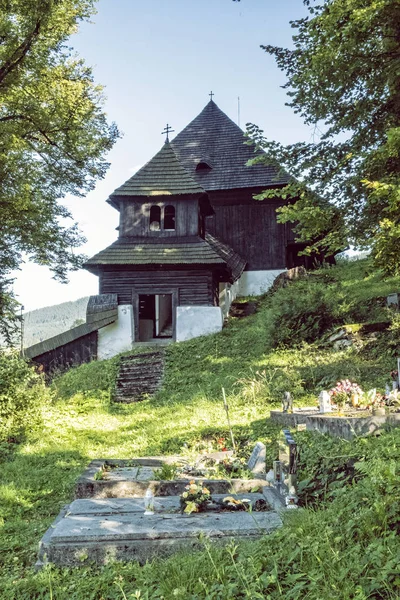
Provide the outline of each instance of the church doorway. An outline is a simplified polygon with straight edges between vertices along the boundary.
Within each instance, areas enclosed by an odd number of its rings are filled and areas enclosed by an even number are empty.
[[[139,341],[143,342],[155,340],[172,338],[173,334],[172,303],[172,294],[139,294]]]

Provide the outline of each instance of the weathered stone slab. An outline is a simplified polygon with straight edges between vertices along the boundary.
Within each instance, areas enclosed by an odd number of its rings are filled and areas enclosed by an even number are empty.
[[[139,472],[139,467],[123,467],[121,468],[116,468],[106,472],[105,476],[109,481],[115,481],[136,480]]]
[[[144,498],[111,498],[109,499],[81,499],[75,500],[68,506],[68,516],[77,515],[87,515],[85,516],[137,513],[144,513]],[[169,496],[167,497],[156,497],[154,500],[154,508],[156,513],[168,513],[179,512],[180,508],[180,496]],[[251,506],[258,500],[264,499],[268,501],[265,494],[257,493],[249,493],[247,494],[231,494],[235,499],[240,500],[249,499]],[[214,494],[213,499],[217,501],[221,501],[229,494]]]
[[[149,467],[140,467],[137,477],[137,480],[147,482],[151,480],[154,480],[154,469]]]
[[[256,538],[271,532],[281,525],[281,519],[276,512],[258,513],[239,512],[241,513],[201,513],[194,515],[168,514],[164,513],[151,516],[135,513],[104,516],[93,516],[70,514],[56,524],[50,536],[42,545],[40,559],[66,566],[81,565],[91,561],[103,564],[113,560],[137,560],[143,562],[157,555],[168,553],[182,547],[191,548],[202,545],[199,536],[204,534],[211,540],[227,541],[233,538]]]
[[[249,470],[253,472],[253,474],[258,475],[264,475],[266,471],[266,446],[261,442],[257,442],[254,448],[247,465]]]

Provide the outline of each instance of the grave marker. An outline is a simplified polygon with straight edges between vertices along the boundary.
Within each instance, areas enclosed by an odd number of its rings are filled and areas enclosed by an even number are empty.
[[[259,473],[265,473],[266,450],[266,446],[261,442],[257,442],[250,457],[247,465],[249,470],[253,472],[254,474]]]
[[[330,396],[328,392],[324,390],[319,395],[319,412],[322,414],[332,412],[331,401],[331,400]]]

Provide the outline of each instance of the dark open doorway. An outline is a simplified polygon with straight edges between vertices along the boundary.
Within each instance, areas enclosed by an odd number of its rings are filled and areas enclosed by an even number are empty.
[[[173,334],[172,307],[172,294],[139,294],[139,341],[143,342],[158,339],[165,339],[172,338]]]

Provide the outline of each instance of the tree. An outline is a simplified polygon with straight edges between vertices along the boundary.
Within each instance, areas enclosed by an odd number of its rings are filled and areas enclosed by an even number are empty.
[[[276,59],[277,64],[287,77],[285,86],[290,100],[287,104],[312,127],[315,140],[311,143],[299,143],[285,146],[266,140],[258,127],[248,124],[248,132],[251,139],[266,150],[268,161],[274,160],[293,176],[292,183],[280,192],[281,197],[293,200],[279,211],[279,221],[296,223],[299,240],[314,239],[307,251],[329,250],[336,252],[349,242],[360,248],[370,247],[377,264],[390,273],[400,273],[400,102],[400,0],[304,0],[309,14],[304,18],[290,23],[297,31],[293,37],[294,49],[285,49],[269,45],[261,47]],[[276,189],[261,196],[277,195]]]
[[[103,108],[102,88],[94,83],[91,70],[65,43],[77,29],[79,22],[88,19],[94,12],[94,0],[0,0],[0,199],[1,221],[0,248],[0,330],[7,331],[16,308],[11,289],[10,273],[19,267],[26,257],[51,269],[58,280],[65,281],[68,269],[77,269],[82,260],[73,250],[83,242],[76,225],[68,226],[65,221],[72,217],[66,208],[58,202],[67,194],[84,196],[106,172],[108,165],[104,157],[119,135],[115,124],[108,124]]]

